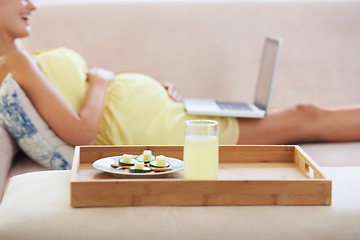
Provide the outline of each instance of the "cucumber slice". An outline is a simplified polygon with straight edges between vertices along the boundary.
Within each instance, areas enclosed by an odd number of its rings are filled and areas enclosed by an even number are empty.
[[[151,161],[156,160],[156,156],[153,154],[151,155],[151,159],[146,161],[143,161],[143,154],[139,154],[141,155],[136,156],[136,159],[137,161],[147,163]]]
[[[156,160],[151,160],[153,161],[150,161],[149,165],[153,167],[162,168],[169,167],[170,165],[170,163],[168,162],[166,162],[165,166],[157,166],[156,164]]]
[[[135,167],[130,167],[129,170],[130,173],[144,173],[151,172],[151,168],[147,167],[145,167],[142,169],[135,169]]]
[[[122,162],[123,158],[122,160],[122,156],[118,161],[120,166],[135,166],[133,165],[137,162],[136,161],[135,159],[131,159],[130,163],[126,163]]]

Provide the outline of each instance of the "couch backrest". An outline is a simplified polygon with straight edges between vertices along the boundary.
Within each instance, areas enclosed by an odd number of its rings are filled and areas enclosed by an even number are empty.
[[[52,0],[40,5],[33,19],[33,35],[22,43],[29,50],[62,46],[72,48],[81,53],[87,61],[90,67],[104,67],[118,72],[138,72],[148,74],[161,81],[173,81],[184,97],[218,97],[232,100],[238,98],[245,100],[253,96],[264,38],[267,34],[284,39],[273,100],[273,106],[284,105],[301,101],[315,101],[328,104],[360,103],[360,96],[357,92],[360,87],[360,1],[243,1],[214,0],[208,1],[184,1],[178,0],[158,1],[121,0],[117,1],[66,2]]]

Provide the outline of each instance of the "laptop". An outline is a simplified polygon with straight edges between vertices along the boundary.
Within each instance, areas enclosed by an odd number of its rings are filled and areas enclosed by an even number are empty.
[[[233,102],[210,99],[206,99],[184,98],[183,101],[185,107],[188,113],[196,115],[221,116],[241,117],[248,118],[263,118],[267,115],[270,105],[279,59],[280,50],[282,45],[282,40],[274,37],[266,37],[264,45],[260,69],[259,70],[256,90],[254,100],[251,102]]]

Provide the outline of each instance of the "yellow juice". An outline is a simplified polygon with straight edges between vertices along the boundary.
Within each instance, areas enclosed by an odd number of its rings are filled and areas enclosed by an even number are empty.
[[[184,153],[184,175],[186,179],[215,179],[217,178],[219,159],[219,155],[218,138],[215,136],[185,136]]]

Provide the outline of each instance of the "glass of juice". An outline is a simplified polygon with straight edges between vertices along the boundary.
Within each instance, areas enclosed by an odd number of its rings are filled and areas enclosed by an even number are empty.
[[[198,179],[202,180],[215,179],[217,178],[219,159],[218,129],[218,122],[210,120],[187,120],[186,123],[185,133],[184,154],[184,175],[185,179]]]

